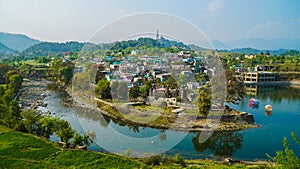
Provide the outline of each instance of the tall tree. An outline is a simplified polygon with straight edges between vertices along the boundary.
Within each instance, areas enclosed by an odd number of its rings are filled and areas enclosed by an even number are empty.
[[[103,79],[99,80],[96,88],[96,94],[102,99],[109,99],[113,98],[111,97],[111,93],[110,82],[105,78],[101,78]]]
[[[73,76],[73,71],[72,67],[68,66],[63,66],[65,67],[59,68],[58,72],[59,80],[65,84],[69,84]]]
[[[8,89],[11,90],[13,94],[17,94],[21,88],[22,86],[22,81],[23,81],[21,76],[18,74],[14,74],[10,76],[9,79]]]
[[[48,139],[49,139],[51,134],[52,134],[57,130],[59,130],[55,127],[57,127],[55,123],[55,122],[59,121],[58,118],[54,118],[50,116],[42,116],[39,121],[39,127],[41,131],[40,131],[41,133],[40,134],[44,137]]]
[[[209,112],[211,105],[211,97],[208,91],[204,91],[200,89],[200,90],[197,97],[195,101],[198,106],[198,113],[202,115],[207,116]]]
[[[39,123],[38,125],[41,115],[40,113],[34,110],[24,110],[21,114],[23,118],[22,122],[27,130],[28,130],[28,132],[32,134],[36,133],[37,127],[38,129]]]
[[[62,119],[58,119],[56,122],[57,129],[55,133],[59,137],[62,142],[64,142],[66,147],[68,148],[70,143],[70,139],[73,138],[75,132],[71,127],[69,122]]]
[[[140,93],[139,86],[135,84],[134,85],[131,89],[130,87],[129,94],[129,99],[132,100],[137,100],[137,99],[140,95]]]

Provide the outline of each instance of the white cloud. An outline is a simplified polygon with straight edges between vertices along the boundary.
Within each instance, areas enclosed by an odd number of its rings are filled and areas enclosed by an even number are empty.
[[[300,22],[300,17],[296,20],[299,22]]]
[[[266,30],[272,28],[278,28],[276,29],[280,28],[280,29],[284,27],[284,24],[280,22],[274,22],[268,21],[270,22],[267,22],[263,24],[258,24],[253,27],[252,31],[257,31]]]
[[[211,2],[208,4],[208,11],[212,12],[215,11],[219,10],[219,9],[223,8],[224,4],[223,0],[215,0]]]

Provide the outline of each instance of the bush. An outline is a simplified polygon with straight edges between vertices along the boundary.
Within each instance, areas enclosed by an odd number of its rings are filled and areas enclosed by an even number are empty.
[[[289,149],[288,139],[285,137],[284,136],[283,143],[284,151],[277,151],[275,157],[272,157],[268,154],[266,154],[269,158],[277,164],[278,164],[280,168],[288,168],[292,169],[296,168],[300,168],[300,162],[299,158],[295,155],[293,150]],[[299,138],[297,138],[293,131],[292,134],[292,136],[295,141],[299,146],[300,148],[300,142]]]

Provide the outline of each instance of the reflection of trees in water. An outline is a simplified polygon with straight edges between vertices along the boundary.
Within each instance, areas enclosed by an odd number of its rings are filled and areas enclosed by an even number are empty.
[[[105,117],[108,118],[114,122],[115,123],[119,125],[120,126],[126,126],[131,130],[137,133],[139,133],[139,126],[134,124],[129,124],[131,123],[124,122],[118,119],[111,118],[107,116]],[[106,116],[104,115],[103,115],[104,117]]]
[[[231,156],[233,155],[235,150],[240,149],[242,145],[243,137],[241,133],[239,132],[214,132],[209,139],[208,139],[203,143],[199,143],[200,132],[199,134],[198,132],[196,136],[192,138],[192,141],[194,145],[195,150],[201,153],[205,151],[206,150],[210,150],[213,154],[215,156],[225,157],[226,156]]]
[[[110,121],[111,120],[107,117],[101,115],[101,113],[96,110],[86,108],[78,107],[74,107],[72,108],[76,111],[76,115],[79,117],[86,118],[95,122],[99,122],[100,125],[104,127],[107,127],[109,125]]]
[[[295,99],[299,99],[300,97],[300,88],[298,88],[287,86],[274,86],[274,90],[266,91],[262,91],[257,94],[258,98],[265,99],[270,98],[271,101],[275,103],[281,103],[282,101],[282,99],[292,100]]]
[[[159,135],[159,139],[162,141],[166,140],[167,136],[165,132],[166,131],[161,131],[163,132]]]

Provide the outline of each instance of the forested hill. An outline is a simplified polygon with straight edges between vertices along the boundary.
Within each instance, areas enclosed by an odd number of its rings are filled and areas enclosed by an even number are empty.
[[[1,43],[0,44],[0,57],[3,55],[16,53],[16,51],[12,49],[8,48],[8,47]]]
[[[269,52],[271,56],[272,55],[278,55],[286,53],[286,52],[290,50],[285,49],[271,50],[263,50],[251,48],[236,48],[238,49],[222,50],[216,50],[219,52],[230,52],[234,53],[247,54],[259,54]]]
[[[21,51],[33,45],[40,43],[40,41],[29,37],[25,35],[21,34],[16,34],[0,32],[0,42],[9,48],[14,50]]]
[[[129,47],[133,48],[148,47],[146,48],[153,47],[168,47],[175,46],[183,48],[189,49],[189,46],[181,42],[179,42],[167,39],[163,37],[162,37],[156,41],[155,39],[149,38],[143,37],[145,38],[140,38],[136,40],[132,40],[117,42],[115,42],[112,48],[112,50],[121,49],[125,49]]]
[[[47,42],[44,42],[37,44],[26,49],[22,52],[21,51],[21,55],[28,56],[45,56],[60,53],[72,51],[73,52],[80,51],[83,47],[85,44],[86,43],[73,42],[59,43]]]

